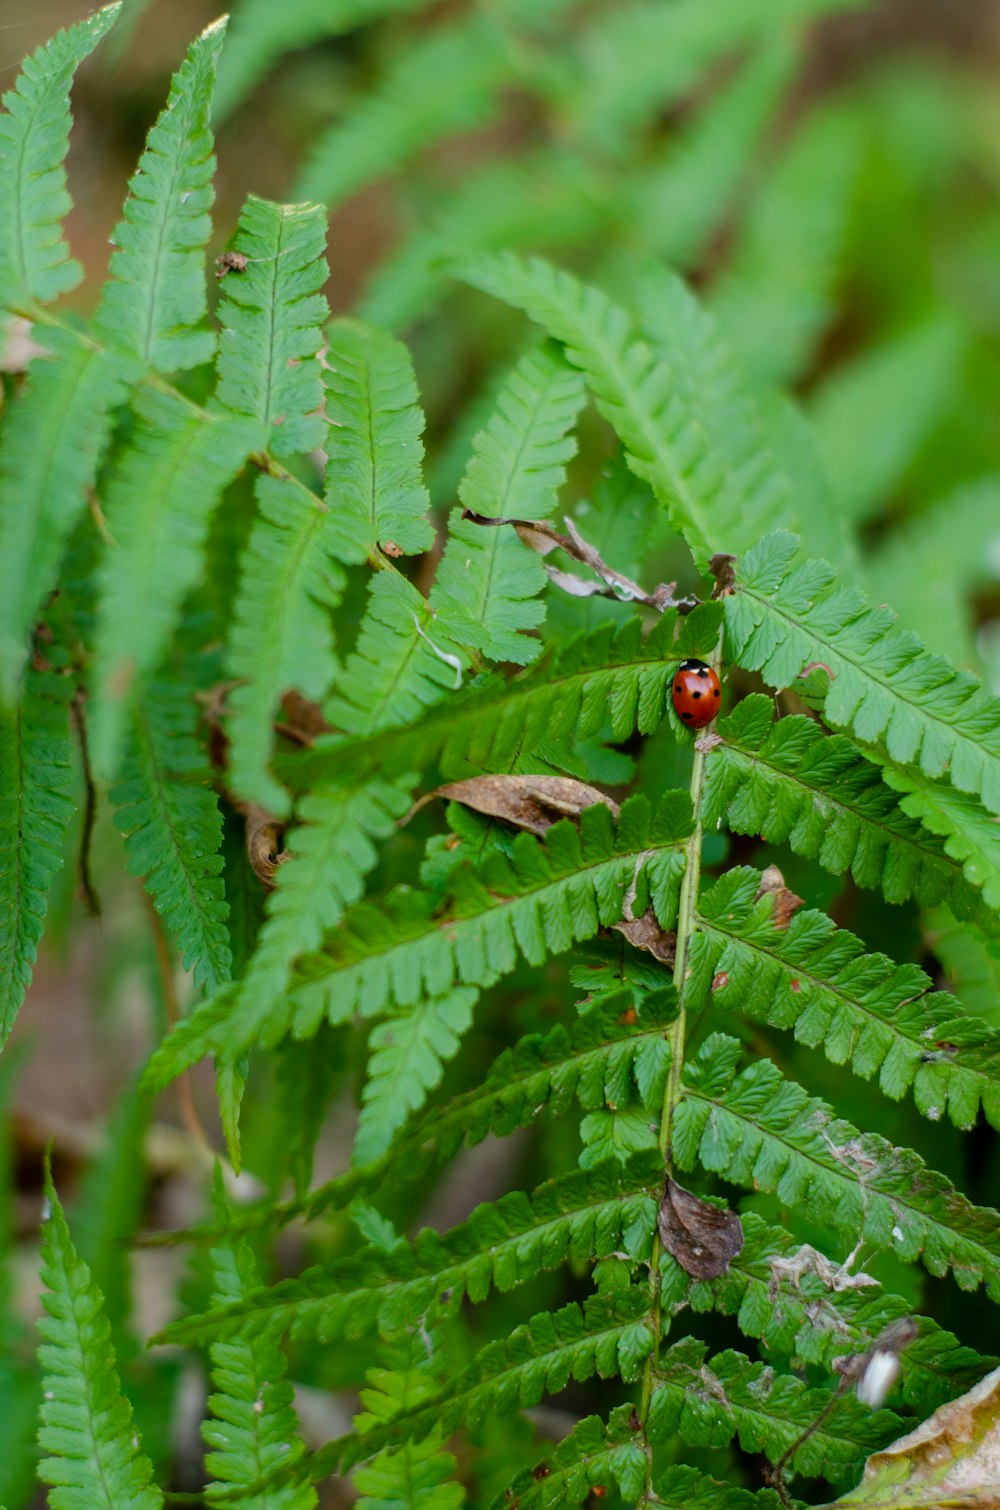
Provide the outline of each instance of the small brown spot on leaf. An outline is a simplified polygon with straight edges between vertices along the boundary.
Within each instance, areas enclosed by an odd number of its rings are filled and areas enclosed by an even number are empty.
[[[619,1016],[618,1020],[620,1024],[630,1026],[635,1024],[638,1019],[638,1014],[634,1006],[628,1008]]]
[[[395,542],[391,538],[380,543],[380,548],[384,554],[395,560],[404,555],[403,549]]]
[[[664,1246],[686,1272],[699,1279],[713,1279],[726,1272],[731,1259],[741,1251],[744,1241],[742,1225],[735,1212],[708,1203],[679,1185],[668,1175],[658,1217],[659,1235]]]
[[[227,251],[215,259],[217,268],[216,277],[220,279],[224,278],[230,271],[241,274],[245,272],[248,264],[247,256],[237,251]]]
[[[549,1476],[551,1469],[549,1465],[545,1463],[537,1464],[532,1471],[532,1476],[536,1481],[540,1481]]]
[[[793,992],[798,993],[801,991],[801,987],[800,983],[797,979],[793,979],[790,983],[790,988]]]
[[[711,987],[712,991],[720,990],[728,986],[730,977],[726,971],[720,971],[714,976]]]
[[[761,881],[755,896],[755,901],[768,894],[773,896],[773,918],[775,926],[782,931],[786,929],[795,910],[803,904],[803,899],[795,894],[786,887],[783,875],[778,866],[770,865],[762,872]]]

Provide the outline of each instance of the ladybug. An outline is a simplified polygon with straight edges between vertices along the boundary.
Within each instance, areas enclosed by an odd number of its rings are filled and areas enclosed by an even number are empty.
[[[689,728],[698,729],[704,727],[716,717],[720,706],[721,690],[718,674],[703,660],[691,658],[680,664],[674,676],[672,691],[673,707],[680,718]]]

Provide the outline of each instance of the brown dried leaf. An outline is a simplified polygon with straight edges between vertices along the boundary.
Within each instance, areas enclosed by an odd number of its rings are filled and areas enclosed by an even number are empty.
[[[284,826],[262,807],[250,803],[245,809],[247,855],[252,868],[266,890],[273,890],[275,873],[279,867],[291,858],[290,852],[283,847]]]
[[[737,557],[726,553],[717,553],[710,558],[709,565],[709,572],[716,578],[716,586],[713,592],[713,597],[720,598],[731,595],[735,589]]]
[[[805,901],[786,887],[783,875],[778,866],[770,865],[763,872],[755,898],[756,901],[768,893],[773,895],[773,915],[775,926],[782,931],[786,929],[795,910]]]
[[[216,277],[222,280],[230,271],[241,274],[246,271],[249,260],[246,255],[236,251],[226,251],[215,259],[217,268]]]
[[[443,785],[431,794],[460,802],[476,811],[541,836],[556,822],[565,817],[576,818],[587,807],[602,803],[617,819],[620,809],[614,801],[596,788],[574,779],[539,775],[486,775]]]
[[[661,1243],[686,1272],[699,1279],[715,1279],[726,1272],[730,1262],[743,1248],[744,1234],[740,1220],[735,1212],[710,1204],[679,1185],[668,1175],[657,1218]]]
[[[837,1506],[852,1506],[862,1510],[941,1510],[945,1507],[1000,1507],[1000,1369],[994,1370],[962,1397],[941,1407],[921,1425],[886,1448],[870,1456],[858,1488],[835,1502]]]
[[[674,966],[676,953],[676,932],[665,932],[658,922],[651,906],[640,918],[627,919],[613,925],[633,946],[650,953],[657,959],[670,966]]]

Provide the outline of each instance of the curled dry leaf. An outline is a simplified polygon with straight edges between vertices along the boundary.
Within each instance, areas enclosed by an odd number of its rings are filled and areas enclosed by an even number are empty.
[[[224,278],[230,271],[241,274],[245,272],[248,265],[248,259],[246,255],[236,251],[228,251],[215,258],[217,268],[216,277],[220,279]]]
[[[246,828],[246,846],[248,858],[252,868],[266,890],[273,890],[275,873],[279,867],[291,858],[290,852],[283,847],[284,827],[264,808],[251,803],[244,808]]]
[[[540,836],[556,822],[565,817],[576,818],[587,807],[602,803],[617,819],[620,809],[614,801],[596,788],[571,778],[543,776],[486,775],[443,785],[431,794],[460,802],[476,811]]]
[[[716,585],[713,594],[713,598],[721,598],[732,594],[735,588],[737,557],[726,553],[717,553],[710,558],[709,565],[709,572],[716,578]]]
[[[698,1279],[715,1279],[726,1272],[730,1262],[743,1248],[744,1234],[740,1220],[735,1212],[709,1203],[679,1185],[668,1175],[658,1214],[658,1227],[662,1244],[687,1273]]]
[[[630,944],[651,954],[663,963],[672,967],[675,963],[676,951],[676,933],[663,931],[651,906],[643,915],[637,918],[626,919],[612,926],[625,937]]]
[[[767,893],[773,895],[773,914],[775,926],[782,930],[787,929],[792,915],[797,908],[803,905],[804,900],[786,887],[783,875],[778,866],[770,865],[764,871],[754,900],[758,900]]]
[[[946,1507],[997,1507],[1000,1503],[1000,1369],[995,1369],[962,1397],[943,1406],[914,1430],[868,1458],[860,1484],[852,1492],[835,1502],[837,1506],[852,1506],[862,1510],[942,1510]]]

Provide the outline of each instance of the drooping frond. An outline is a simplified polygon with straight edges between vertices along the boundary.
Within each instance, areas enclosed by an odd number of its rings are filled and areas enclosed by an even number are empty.
[[[379,560],[378,547],[388,548],[388,554],[416,554],[429,548],[435,536],[428,517],[429,500],[421,473],[424,422],[411,359],[405,347],[386,333],[352,320],[337,320],[330,328],[325,378],[329,432],[325,495],[338,554],[345,561]]]
[[[761,877],[757,871],[737,867],[728,871],[698,902],[698,930],[690,946],[690,1004],[731,1006],[755,1020],[792,1030],[798,1041],[821,1048],[834,1063],[845,1063],[866,1079],[878,1074],[881,1092],[896,1101],[912,1089],[918,1110],[935,1121],[946,1112],[958,1127],[973,1126],[981,1104],[990,1122],[1000,1126],[1000,1037],[966,1014],[952,995],[934,991],[931,979],[915,964],[897,965],[885,955],[866,953],[860,940],[817,910],[798,911],[784,927],[774,916],[773,893],[756,900]]]
[[[494,112],[499,86],[510,69],[504,33],[487,15],[475,15],[457,24],[441,26],[405,48],[382,82],[314,141],[295,190],[304,199],[320,201],[333,209],[361,188],[397,172],[417,154],[447,136],[485,123]]]
[[[899,804],[903,812],[942,839],[945,851],[952,859],[962,864],[963,872],[970,885],[979,889],[986,905],[1000,913],[1000,823],[972,796],[897,763],[879,761],[883,779],[890,788],[899,794]]]
[[[885,1292],[872,1276],[837,1268],[814,1250],[799,1243],[784,1229],[768,1225],[752,1211],[740,1216],[745,1238],[743,1250],[731,1260],[726,1274],[712,1281],[692,1280],[669,1255],[664,1258],[665,1304],[686,1303],[696,1313],[713,1309],[735,1317],[741,1332],[761,1341],[767,1353],[831,1370],[835,1357],[866,1352],[889,1324],[912,1316],[912,1302]],[[900,1355],[900,1391],[903,1399],[923,1417],[977,1382],[996,1362],[966,1346],[926,1317],[919,1317],[917,1336]]]
[[[109,279],[94,324],[101,338],[161,373],[190,368],[212,359],[216,339],[204,324],[207,307],[203,248],[211,230],[209,213],[214,197],[212,182],[215,165],[209,119],[214,78],[227,25],[224,19],[213,23],[191,46],[186,59],[174,77],[166,107],[150,132],[114,236]]]
[[[627,1166],[607,1165],[588,1172],[577,1171],[547,1182],[530,1196],[517,1191],[476,1209],[468,1221],[442,1235],[425,1228],[412,1243],[398,1242],[388,1253],[370,1246],[360,1254],[258,1291],[244,1301],[170,1323],[162,1338],[183,1343],[238,1335],[251,1314],[262,1324],[271,1319],[299,1335],[315,1335],[326,1341],[340,1336],[359,1337],[376,1327],[388,1334],[423,1316],[433,1303],[450,1312],[467,1296],[477,1304],[494,1288],[505,1292],[575,1256],[600,1257],[623,1251],[640,1263],[649,1258],[663,1176],[662,1157],[649,1152],[635,1156]]]
[[[776,1462],[805,1434],[805,1438],[789,1463],[795,1471],[844,1483],[857,1476],[867,1455],[900,1435],[903,1422],[889,1410],[869,1411],[850,1390],[842,1394],[829,1414],[830,1391],[812,1388],[790,1375],[780,1374],[731,1350],[706,1359],[706,1344],[689,1336],[672,1345],[659,1359],[659,1382],[653,1392],[647,1428],[651,1443],[668,1442],[676,1433],[687,1446],[723,1448],[735,1437],[745,1452],[759,1453]]]
[[[5,409],[3,439],[0,449],[0,693],[5,701],[13,700],[35,620],[56,581],[62,553],[81,512],[108,440],[112,411],[124,398],[131,375],[129,361],[53,328],[45,330],[45,343],[52,357],[32,363],[25,393]]]
[[[886,607],[870,608],[860,590],[836,585],[833,571],[825,562],[809,561],[793,566],[798,541],[780,530],[749,551],[740,562],[736,591],[725,600],[727,635],[733,654],[745,668],[759,670],[770,685],[785,688],[812,668],[823,667],[829,679],[823,699],[824,716],[833,724],[849,728],[861,741],[883,743],[892,760],[918,764],[929,777],[945,773],[957,789],[979,794],[990,811],[1000,813],[1000,701],[988,695],[970,674],[957,672],[945,659],[930,655],[912,633],[893,629],[894,617]]]
[[[849,871],[859,886],[881,890],[889,902],[900,903],[912,896],[924,907],[946,900],[953,909],[992,933],[992,922],[975,891],[940,843],[895,800],[873,766],[846,735],[826,735],[816,721],[799,714],[773,721],[773,700],[757,693],[741,701],[731,715],[717,724],[722,743],[706,763],[704,822],[709,830],[722,820],[736,833],[759,835],[770,843],[787,843],[794,852],[816,860],[833,875]]]
[[[359,1510],[454,1510],[465,1500],[464,1486],[453,1477],[458,1466],[455,1456],[441,1449],[447,1433],[438,1427],[419,1442],[407,1441],[399,1449],[383,1448],[354,1472],[354,1482],[361,1495]],[[368,1432],[384,1435],[379,1428],[436,1393],[435,1373],[440,1345],[434,1334],[423,1330],[404,1335],[395,1345],[379,1349],[384,1366],[368,1370],[369,1388],[360,1391],[365,1410],[355,1418],[355,1427],[363,1443]]]
[[[48,1217],[42,1237],[43,1318],[38,1323],[43,1340],[39,1353],[45,1375],[39,1441],[48,1454],[39,1465],[40,1478],[53,1487],[48,1500],[53,1510],[158,1510],[164,1499],[152,1482],[152,1465],[140,1451],[128,1401],[121,1392],[103,1299],[85,1263],[76,1255],[58,1198],[47,1178]]]
[[[326,216],[318,205],[280,205],[251,195],[245,204],[231,247],[247,260],[244,270],[231,272],[223,279],[216,397],[230,412],[254,418],[258,428],[253,450],[270,450],[276,457],[287,457],[321,446],[324,436],[321,377],[318,357],[328,305],[321,291],[329,271],[325,260]]]
[[[324,696],[336,671],[329,610],[341,599],[345,576],[333,556],[328,513],[317,496],[288,476],[277,478],[264,474],[256,486],[261,513],[240,563],[240,574],[225,662],[228,675],[240,681],[228,699],[232,789],[246,799],[256,801],[280,817],[290,810],[288,794],[267,770],[273,742],[272,720],[283,692],[291,687],[316,700]]]
[[[247,420],[205,414],[173,394],[144,387],[135,400],[138,420],[128,448],[114,467],[103,496],[110,540],[101,572],[92,682],[96,698],[92,722],[94,769],[106,780],[117,773],[130,696],[156,670],[176,627],[185,596],[199,581],[203,563],[203,546],[212,516],[223,491],[239,469],[253,443],[253,425]]]
[[[277,7],[272,0],[242,0],[232,20],[232,29],[222,57],[214,101],[214,117],[219,123],[240,104],[267,71],[286,55],[323,39],[336,37],[395,13],[422,9],[427,0],[292,0]]]
[[[49,886],[62,863],[65,832],[75,806],[69,795],[71,754],[68,725],[68,701],[73,689],[69,680],[54,673],[31,670],[28,675],[24,703],[10,710],[0,710],[0,1048],[6,1040],[30,982],[37,948],[43,930]]]
[[[0,115],[0,307],[27,310],[35,303],[47,303],[80,283],[84,270],[72,257],[62,232],[62,220],[71,207],[64,165],[70,130],[69,92],[76,69],[110,29],[121,10],[121,3],[107,6],[58,34],[26,60],[12,90],[3,96],[4,113]]]
[[[565,346],[568,360],[583,371],[597,406],[622,439],[630,468],[650,483],[678,532],[682,534],[702,567],[716,550],[738,550],[756,538],[771,519],[772,486],[762,487],[758,508],[747,508],[745,498],[733,489],[700,427],[700,416],[680,372],[639,337],[631,318],[600,291],[536,258],[525,260],[508,254],[472,256],[458,260],[454,270],[466,281],[524,310]],[[711,341],[714,334],[682,285],[665,278],[661,293],[678,306],[684,319],[685,347]],[[704,348],[700,358],[711,366],[718,360],[711,349]]]
[[[860,1132],[798,1086],[786,1080],[770,1060],[757,1061],[735,1077],[735,1065],[742,1049],[735,1041],[716,1034],[707,1039],[686,1070],[687,1087],[675,1115],[672,1152],[682,1168],[690,1168],[697,1158],[707,1170],[724,1171],[728,1181],[778,1193],[784,1202],[808,1208],[812,1220],[839,1233],[862,1236],[908,1263],[918,1259],[938,1277],[951,1269],[960,1288],[973,1291],[981,1281],[992,1298],[1000,1294],[1000,1221],[996,1212],[974,1206],[910,1150],[896,1148],[877,1135]]]
[[[212,1480],[204,1492],[207,1504],[226,1502],[233,1488],[247,1489],[277,1469],[290,1469],[302,1457],[304,1450],[293,1403],[293,1389],[286,1377],[287,1367],[274,1327],[252,1327],[244,1336],[214,1343],[211,1349],[213,1391],[207,1400],[212,1419],[203,1422],[202,1433],[208,1448],[204,1464]],[[236,1303],[259,1286],[259,1279],[253,1255],[245,1242],[235,1246],[219,1245],[213,1251],[214,1304]],[[312,1510],[317,1503],[315,1490],[297,1476],[283,1477],[260,1494],[250,1492],[239,1499],[247,1510]]]
[[[727,270],[712,292],[711,305],[749,376],[762,386],[792,383],[808,364],[814,345],[832,314],[834,288],[851,195],[856,178],[861,142],[855,118],[839,104],[819,109],[800,129],[766,176],[752,201]]]
[[[110,794],[117,828],[124,834],[129,873],[140,876],[175,940],[182,961],[202,989],[213,990],[229,978],[231,961],[221,854],[222,823],[217,800],[210,786],[206,758],[195,738],[196,709],[182,687],[169,680],[152,681],[131,703],[124,760],[119,779]]]
[[[458,491],[464,508],[492,518],[545,519],[553,512],[575,444],[571,431],[584,400],[583,383],[558,354],[545,348],[528,353],[514,370],[498,396],[496,413],[473,441],[474,452]],[[435,582],[433,601],[446,620],[453,636],[494,660],[525,664],[541,647],[521,632],[538,626],[545,608],[535,600],[547,581],[539,557],[525,548],[512,530],[483,527],[462,519],[458,509],[451,516],[447,543]]]

